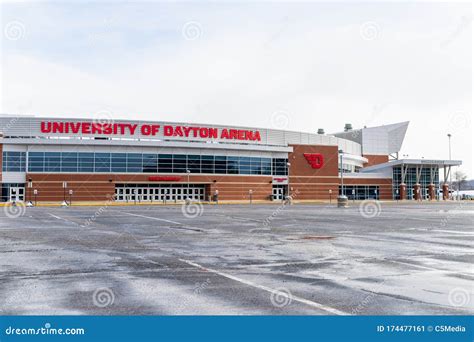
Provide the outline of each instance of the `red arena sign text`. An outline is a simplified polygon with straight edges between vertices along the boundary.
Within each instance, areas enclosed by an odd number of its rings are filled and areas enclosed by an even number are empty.
[[[156,136],[161,135],[165,137],[173,137],[211,139],[252,141],[261,141],[261,136],[260,131],[255,130],[220,128],[192,126],[164,125],[162,131],[160,125],[156,124],[147,124],[127,123],[110,123],[88,122],[44,121],[40,125],[41,133],[52,134],[67,134],[72,135],[76,134],[89,135],[132,135],[139,134],[143,136]]]
[[[138,126],[137,124],[123,123],[107,123],[85,122],[41,122],[41,133],[68,134],[84,134],[99,135],[97,134],[106,135],[123,135],[127,134],[134,135]]]
[[[175,137],[198,138],[224,139],[233,140],[238,140],[261,141],[260,131],[230,129],[224,128],[219,132],[218,128],[203,127],[183,126],[164,126],[164,136],[167,137],[171,136]]]
[[[323,155],[319,153],[304,153],[304,156],[313,169],[319,169],[323,167],[324,163]]]

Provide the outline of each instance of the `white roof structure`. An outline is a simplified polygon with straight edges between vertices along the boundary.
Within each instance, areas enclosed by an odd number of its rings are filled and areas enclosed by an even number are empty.
[[[334,136],[359,143],[362,147],[362,155],[388,155],[399,152],[401,148],[409,123],[409,121],[404,122],[380,126],[359,129],[351,130],[334,134]]]
[[[363,173],[381,172],[383,169],[390,168],[401,165],[406,166],[411,166],[436,167],[441,168],[445,167],[458,166],[462,164],[462,160],[441,160],[419,159],[400,159],[398,160],[392,160],[388,162],[375,165],[363,168],[360,172]]]

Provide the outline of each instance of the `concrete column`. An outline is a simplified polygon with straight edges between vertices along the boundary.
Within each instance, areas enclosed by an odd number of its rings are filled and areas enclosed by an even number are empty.
[[[419,184],[415,184],[414,187],[414,199],[418,201],[421,200],[421,185]]]
[[[445,183],[446,184],[443,184],[442,188],[443,196],[443,200],[448,200],[449,198],[449,185]]]
[[[407,192],[406,184],[402,183],[401,183],[399,187],[399,190],[400,200],[406,200]]]
[[[432,200],[436,200],[435,186],[434,184],[430,184],[428,189],[429,199]]]

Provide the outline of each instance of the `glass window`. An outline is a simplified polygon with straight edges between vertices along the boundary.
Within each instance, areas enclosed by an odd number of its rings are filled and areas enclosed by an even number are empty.
[[[277,158],[275,159],[273,159],[273,174],[276,175],[287,175],[287,159]]]
[[[110,167],[111,159],[111,154],[109,153],[95,153],[94,170],[96,172],[110,172],[111,166]]]
[[[61,153],[59,152],[45,152],[45,159],[44,171],[47,172],[60,172],[61,168]]]
[[[225,156],[215,156],[215,163],[214,165],[216,174],[226,174],[227,164],[227,157]]]
[[[28,155],[28,170],[31,172],[44,172],[44,152],[29,152]]]
[[[189,169],[191,173],[220,174],[283,175],[287,175],[287,159],[281,158],[274,159],[270,158],[226,156],[171,154],[112,153],[72,152],[29,152],[28,157],[28,169],[32,172],[77,172],[88,173],[92,172],[147,173],[185,173]],[[24,171],[26,163],[26,152],[3,151],[3,171]],[[429,173],[423,173],[424,182],[429,182]],[[438,179],[438,173],[435,178]]]
[[[112,153],[111,158],[111,171],[114,172],[127,172],[127,154],[125,153]]]
[[[201,172],[204,173],[214,173],[214,156],[210,156],[204,155],[202,156],[201,157]]]
[[[262,174],[265,175],[271,175],[271,158],[261,158],[261,162]]]
[[[78,172],[78,153],[72,152],[63,152],[61,155],[61,172],[71,172],[75,173]]]
[[[188,155],[188,165],[187,169],[190,170],[191,173],[201,173],[201,156],[197,155]]]
[[[173,155],[173,172],[176,173],[185,173],[186,171],[186,155],[180,155],[177,154]]]
[[[2,170],[5,172],[23,172],[27,169],[25,167],[26,152],[6,151],[5,150],[2,154]]]
[[[131,153],[127,154],[127,172],[136,173],[140,173],[143,171],[142,154],[140,153]]]
[[[173,169],[172,167],[173,163],[172,155],[170,154],[160,154],[158,157],[158,172],[163,173],[172,173]]]
[[[261,160],[262,159],[253,157],[254,158],[250,158],[250,173],[253,174],[258,175],[262,173],[261,164]]]
[[[227,157],[227,174],[238,174],[239,172],[239,157]]]
[[[157,173],[158,171],[158,156],[155,154],[143,154],[143,172],[148,173]]]
[[[94,153],[78,153],[78,168],[79,172],[85,172],[83,173],[90,172],[94,172]]]

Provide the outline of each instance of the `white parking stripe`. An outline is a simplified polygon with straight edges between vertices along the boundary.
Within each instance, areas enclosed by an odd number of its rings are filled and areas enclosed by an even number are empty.
[[[132,216],[140,217],[154,220],[166,222],[174,224],[182,225],[182,223],[174,221],[164,219],[153,217],[136,214],[125,212],[120,211],[122,212],[119,213],[126,214]]]
[[[296,301],[313,307],[337,315],[348,315],[348,313],[339,310],[331,307],[326,306],[322,304],[312,301],[296,296],[262,285],[256,284],[250,281],[222,272],[205,267],[191,261],[182,259],[178,259],[181,261],[189,265],[221,276],[262,290],[281,296],[285,297],[291,300],[295,300]]]
[[[202,232],[205,230],[200,228],[185,225],[182,223],[175,221],[153,217],[142,215],[125,212],[120,212],[120,213],[138,217],[145,218],[153,220],[161,221],[174,224],[180,225],[183,227],[176,228],[174,229],[188,230],[193,231]]]
[[[57,219],[60,219],[61,221],[62,218],[53,214],[49,213],[48,212],[49,215]]]

